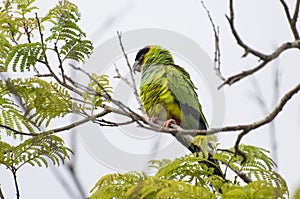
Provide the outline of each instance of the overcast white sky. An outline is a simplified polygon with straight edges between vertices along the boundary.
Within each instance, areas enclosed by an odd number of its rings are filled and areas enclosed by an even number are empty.
[[[204,49],[208,55],[212,58],[214,47],[212,30],[206,14],[201,5],[200,0],[150,0],[125,0],[95,1],[89,0],[81,1],[72,1],[77,4],[82,14],[82,20],[80,24],[94,42],[96,48],[111,38],[116,36],[116,31],[124,32],[144,28],[154,28],[171,30],[186,36]],[[238,29],[242,37],[247,43],[264,52],[270,52],[278,45],[293,38],[281,7],[278,1],[268,0],[250,0],[236,3],[236,20]],[[300,161],[298,157],[300,134],[300,96],[296,95],[287,105],[275,121],[276,135],[278,146],[278,171],[286,180],[291,191],[300,183]],[[257,89],[253,85],[253,78],[250,77],[241,81],[230,87],[224,87],[225,97],[225,116],[224,125],[229,125],[252,122],[265,116],[254,99]],[[221,37],[222,69],[225,77],[256,65],[257,60],[249,58],[242,60],[240,56],[244,53],[236,44],[230,31],[225,16],[228,11],[227,0],[209,0],[205,1],[216,24],[220,25]],[[280,73],[280,83],[279,96],[281,96],[299,82],[299,66],[300,60],[299,51],[293,50],[283,54],[280,59],[256,74],[255,77],[260,86],[265,100],[271,110],[274,104],[273,82],[275,69],[278,68]],[[53,175],[53,169],[46,168],[36,169],[28,166],[19,171],[19,181],[22,199],[46,198],[68,198],[68,194],[58,180]],[[116,172],[109,163],[104,164],[95,159],[94,151],[85,150],[90,146],[83,147],[80,141],[77,141],[77,171],[85,192],[88,193],[92,187],[100,177],[108,173]],[[269,128],[266,126],[258,130],[252,132],[243,139],[243,143],[262,147],[271,150]],[[12,179],[9,172],[0,167],[0,182],[6,198],[14,198],[15,193]],[[233,133],[224,133],[219,136],[221,147],[232,147],[237,135]],[[123,142],[127,134],[123,132],[119,139],[112,144],[122,143],[129,154],[142,150],[140,145],[136,146],[130,143],[130,147]],[[213,105],[209,102],[210,96],[204,96],[200,99],[205,113],[211,121]],[[39,0],[38,4],[42,13],[54,5],[56,1],[45,1]],[[62,133],[68,142],[70,133]],[[65,176],[66,170],[60,168],[59,172]],[[120,165],[124,164],[125,159],[119,162]],[[294,0],[287,1],[292,5]],[[177,58],[180,63],[185,62]],[[199,95],[203,94],[199,88]],[[106,70],[102,68],[98,71]]]

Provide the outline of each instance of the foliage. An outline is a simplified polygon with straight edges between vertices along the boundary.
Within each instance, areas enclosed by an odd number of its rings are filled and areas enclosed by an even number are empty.
[[[90,103],[92,108],[96,108],[102,105],[104,101],[105,102],[108,102],[110,98],[110,93],[112,92],[112,88],[109,84],[109,80],[107,75],[103,74],[99,75],[97,75],[94,73],[92,73],[90,82],[88,85],[88,91],[84,92],[83,94],[83,98],[85,101]],[[94,95],[91,95],[91,91],[92,93]],[[86,107],[84,107],[88,109],[90,108]]]
[[[300,186],[295,192],[293,196],[293,199],[300,199]]]
[[[61,138],[54,134],[55,132],[47,129],[53,120],[63,118],[73,112],[73,107],[75,103],[71,96],[74,89],[70,88],[66,81],[71,79],[65,74],[66,60],[82,62],[91,55],[93,48],[92,42],[86,39],[86,35],[77,24],[81,17],[76,5],[67,0],[58,2],[56,6],[48,11],[45,16],[39,16],[38,9],[35,5],[35,0],[4,0],[0,5],[0,70],[1,74],[0,85],[0,164],[6,167],[13,173],[16,189],[16,195],[18,199],[20,195],[16,176],[16,172],[25,165],[40,166],[48,166],[49,162],[55,165],[60,165],[70,158],[72,152],[65,144]],[[106,89],[109,83],[106,76],[94,77],[99,80],[98,85],[103,84]],[[19,72],[23,77],[17,79],[14,74],[10,79],[2,72]],[[100,96],[95,99],[95,105],[100,106],[104,99]],[[90,89],[98,89],[93,84]],[[54,79],[54,81],[47,79],[45,81],[44,77]],[[81,96],[82,100],[79,102],[86,100]],[[26,78],[22,75],[26,73]],[[5,136],[5,141],[1,139]]]
[[[289,195],[286,183],[280,175],[273,170],[275,163],[266,155],[267,151],[261,148],[244,145],[240,146],[248,156],[246,163],[242,163],[242,158],[233,153],[221,151],[216,154],[215,158],[220,160],[225,166],[224,170],[227,170],[227,165],[234,166],[240,172],[247,172],[247,174],[253,181],[243,186],[241,180],[236,180],[237,176],[232,178],[235,180],[225,180],[214,174],[212,169],[207,167],[205,162],[210,161],[205,157],[201,157],[193,155],[188,155],[178,158],[173,161],[164,160],[160,161],[150,161],[150,166],[157,168],[158,170],[154,176],[148,176],[142,173],[134,173],[134,179],[132,173],[118,174],[111,174],[101,178],[92,191],[90,199],[107,198],[190,198],[206,198],[245,198],[249,199],[266,198],[285,198]],[[112,190],[119,190],[116,192],[110,192],[108,195],[107,189]],[[123,189],[120,187],[127,187]]]
[[[67,114],[72,112],[72,104],[70,95],[67,90],[56,83],[48,82],[38,78],[32,78],[26,79],[22,78],[18,78],[13,80],[9,79],[6,81],[9,91],[18,97],[19,102],[25,110],[24,116],[35,123],[37,126],[41,126],[44,121],[46,122],[46,126],[48,126],[51,120],[57,117],[62,117]]]
[[[42,19],[42,22],[47,21],[51,22],[54,25],[51,29],[52,34],[45,40],[50,43],[54,43],[55,50],[59,50],[57,48],[58,43],[61,42],[61,47],[58,54],[65,57],[60,58],[63,60],[70,59],[78,61],[85,61],[86,55],[90,55],[93,49],[92,42],[88,40],[83,39],[86,35],[80,28],[77,23],[80,19],[80,14],[76,5],[73,4],[68,1],[61,1],[55,8],[51,9],[44,19]]]
[[[0,33],[0,44],[1,42],[0,49],[0,72],[3,72],[7,70],[6,63],[5,63],[9,53],[12,47],[10,43],[4,35],[3,33]],[[1,16],[1,12],[0,14]]]
[[[32,138],[28,139],[22,143],[17,146],[11,146],[11,145],[0,140],[0,163],[5,166],[12,171],[15,172],[25,164],[29,164],[33,166],[38,165],[36,166],[42,167],[43,165],[47,167],[48,163],[47,158],[52,161],[53,165],[59,165],[65,161],[65,160],[70,158],[69,154],[71,151],[70,149],[64,146],[64,141],[57,136],[53,135],[47,135],[45,136],[41,135],[37,135]]]
[[[272,170],[276,165],[276,164],[271,158],[266,155],[266,153],[270,153],[267,150],[257,147],[245,145],[240,144],[239,148],[246,154],[247,158],[244,164],[243,162],[243,158],[240,156],[236,156],[236,155],[233,151],[233,149],[226,151],[221,152],[223,153],[217,153],[214,157],[222,162],[227,164],[232,168],[240,172],[241,172],[245,173],[248,177],[254,180],[264,180],[277,185],[277,186],[281,186],[281,182],[282,183],[280,178],[274,178],[272,171]]]
[[[24,115],[20,109],[20,106],[15,103],[11,97],[12,95],[11,91],[7,87],[7,86],[4,81],[0,81],[0,94],[1,92],[0,99],[0,106],[1,110],[0,115],[0,124],[3,125],[7,126],[13,129],[17,129],[17,130],[21,131],[24,128],[28,130],[30,132],[34,132],[34,127],[37,127],[35,123],[34,122],[27,119]],[[12,131],[8,129],[6,131],[8,136],[14,135],[13,131]],[[23,124],[23,128],[22,127]]]
[[[2,71],[7,70],[11,63],[13,71],[21,70],[22,72],[25,69],[29,71],[36,66],[37,63],[43,63],[49,66],[46,54],[51,52],[51,51],[57,54],[60,64],[60,65],[67,59],[71,59],[79,62],[85,60],[85,58],[91,54],[93,49],[92,42],[85,39],[86,35],[79,27],[77,23],[80,19],[80,14],[76,5],[68,1],[62,1],[47,13],[45,17],[39,17],[35,12],[38,8],[32,5],[35,0],[20,0],[6,0],[3,7],[1,7],[0,24],[0,41],[4,44],[1,48],[0,59],[0,66]],[[51,34],[44,39],[46,31],[45,26]],[[23,41],[27,39],[27,43]]]
[[[112,198],[116,196],[121,196],[129,190],[132,186],[132,185],[136,184],[141,181],[146,179],[146,175],[144,173],[136,172],[128,172],[130,173],[122,174],[110,174],[105,176],[98,181],[92,190],[93,192],[94,190],[93,196],[90,198]]]

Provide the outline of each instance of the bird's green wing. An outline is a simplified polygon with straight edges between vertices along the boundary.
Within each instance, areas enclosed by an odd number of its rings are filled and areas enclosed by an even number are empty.
[[[173,65],[166,67],[166,72],[168,80],[168,86],[175,98],[180,107],[182,113],[181,122],[181,126],[186,129],[207,129],[207,123],[202,111],[201,105],[199,103],[197,94],[195,91],[196,88],[192,82],[190,77],[188,73],[181,67],[176,65]]]
[[[182,128],[189,129],[207,129],[207,123],[201,109],[201,106],[198,100],[198,97],[195,91],[195,87],[190,78],[189,74],[182,68],[178,66],[174,65],[157,65],[150,67],[142,73],[141,92],[141,96],[146,110],[149,115],[153,117],[157,116],[161,118],[169,119],[172,118],[176,120],[180,120],[180,124]]]

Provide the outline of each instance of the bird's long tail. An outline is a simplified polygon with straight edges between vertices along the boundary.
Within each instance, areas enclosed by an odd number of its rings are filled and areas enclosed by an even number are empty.
[[[177,134],[173,134],[177,140],[193,153],[197,154],[198,155],[202,153],[205,156],[204,151],[201,147],[194,144],[193,141],[193,136],[189,135],[184,135],[179,132],[175,133]],[[213,156],[213,150],[210,146],[206,146],[210,149],[206,150],[208,151],[208,155],[207,162],[203,162],[210,168],[213,168],[214,170],[214,174],[219,176],[225,180],[225,177],[219,165],[219,164],[218,160],[214,159]]]

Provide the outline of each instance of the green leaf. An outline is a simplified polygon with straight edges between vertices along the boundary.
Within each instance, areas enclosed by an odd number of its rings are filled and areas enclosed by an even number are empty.
[[[88,87],[90,91],[84,92],[83,95],[84,100],[91,103],[92,105],[92,107],[84,107],[87,108],[96,108],[102,105],[103,103],[108,101],[107,96],[108,98],[111,92],[112,92],[112,88],[109,84],[109,77],[106,75],[105,74],[97,75],[94,73],[92,73],[90,82],[88,85]],[[94,91],[94,93],[89,92],[91,91]]]
[[[17,170],[23,166],[27,164],[34,166],[43,166],[48,167],[48,160],[51,160],[54,165],[59,165],[67,159],[71,159],[69,154],[73,152],[68,148],[64,146],[64,141],[60,138],[54,135],[47,134],[45,135],[38,135],[26,140],[22,143],[16,146],[12,146],[7,143],[0,141],[0,164],[4,165],[8,168]]]
[[[45,125],[48,126],[52,119],[64,116],[72,112],[72,104],[71,97],[68,91],[57,83],[53,83],[42,80],[38,78],[34,78],[24,79],[19,78],[14,80],[8,79],[7,83],[9,86],[9,90],[15,94],[19,99],[23,105],[24,109],[26,110],[24,115],[34,122],[38,126],[45,122]]]
[[[11,52],[9,53],[5,62],[5,66],[9,67],[7,66],[12,62],[13,71],[18,71],[17,66],[21,72],[24,72],[25,67],[28,71],[30,71],[32,66],[35,66],[39,59],[43,53],[43,49],[41,43],[38,42],[36,43],[22,44],[12,47]]]
[[[18,104],[15,103],[13,99],[13,93],[7,84],[6,84],[2,81],[0,81],[0,125],[2,125],[21,131],[24,129],[28,130],[30,132],[34,132],[34,128],[38,128],[38,125],[34,122],[25,117],[24,114]],[[5,129],[8,136],[12,135],[16,136],[13,131],[6,129]]]

